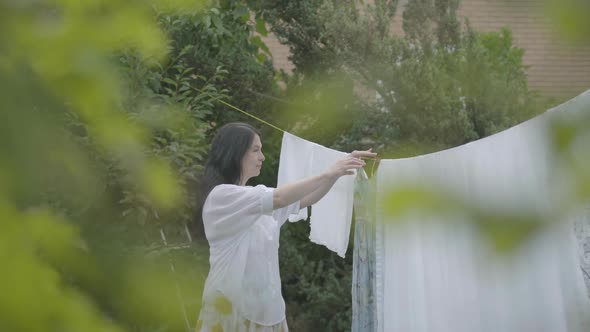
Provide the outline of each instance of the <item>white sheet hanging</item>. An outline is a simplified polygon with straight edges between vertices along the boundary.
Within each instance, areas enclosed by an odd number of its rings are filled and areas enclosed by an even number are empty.
[[[311,166],[314,143],[308,141],[286,132],[283,135],[280,158],[277,183],[277,187],[279,187],[286,184],[304,179],[311,175]],[[308,217],[306,208],[300,210],[298,214],[289,215],[289,221],[294,222],[307,219]]]
[[[335,252],[344,259],[348,247],[351,224],[354,199],[354,183],[355,175],[347,175],[339,178],[327,194],[318,202],[312,206],[311,225],[310,240],[315,243],[323,245]],[[348,154],[315,144],[313,151],[311,174],[316,175],[320,174],[326,170],[337,161],[346,157]]]
[[[489,252],[466,215],[459,213],[452,216],[432,215],[416,210],[397,220],[392,220],[384,211],[383,206],[378,206],[377,260],[378,330],[390,332],[548,331],[588,331],[589,305],[580,269],[571,222],[554,222],[508,259],[501,259]],[[547,216],[558,199],[558,187],[552,178],[553,166],[547,152],[546,125],[551,112],[493,136],[456,148],[428,155],[398,160],[382,160],[377,175],[377,199],[383,198],[390,190],[410,182],[460,197],[485,210],[514,212],[525,209]]]
[[[323,245],[344,258],[348,246],[352,216],[354,192],[354,176],[343,176],[337,180],[333,187],[321,200],[312,206],[310,241]],[[325,171],[338,160],[346,157],[346,153],[334,150],[300,138],[286,132],[283,136],[277,187],[292,182],[308,177],[320,174]],[[301,210],[298,215],[291,215],[289,221],[295,221],[307,218],[307,211]]]

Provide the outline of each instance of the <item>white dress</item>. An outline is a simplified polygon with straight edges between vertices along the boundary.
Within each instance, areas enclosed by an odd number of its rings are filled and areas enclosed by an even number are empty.
[[[215,187],[208,196],[203,207],[203,219],[205,232],[210,248],[210,271],[204,286],[202,306],[196,331],[205,332],[213,331],[260,332],[288,332],[285,316],[285,304],[282,296],[278,260],[278,253],[280,228],[289,215],[299,211],[299,202],[273,211],[273,189],[260,185],[254,187],[223,184]]]

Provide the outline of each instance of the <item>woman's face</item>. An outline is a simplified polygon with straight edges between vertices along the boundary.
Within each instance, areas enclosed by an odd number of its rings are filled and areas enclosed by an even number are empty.
[[[261,170],[262,164],[265,158],[262,152],[262,144],[259,136],[255,134],[251,145],[243,157],[241,163],[241,184],[245,185],[247,181],[251,178],[259,175]]]

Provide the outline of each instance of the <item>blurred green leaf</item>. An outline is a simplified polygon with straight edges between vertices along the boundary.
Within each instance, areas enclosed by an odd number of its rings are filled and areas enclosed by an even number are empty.
[[[480,235],[484,237],[496,253],[505,254],[509,254],[514,252],[525,244],[532,236],[537,234],[544,227],[544,221],[531,216],[520,215],[482,214],[475,218],[475,223]]]
[[[256,18],[256,32],[265,37],[269,34],[268,33],[266,26],[266,22],[261,18]]]
[[[545,15],[552,20],[554,29],[562,36],[566,39],[575,42],[580,42],[588,44],[590,41],[590,20],[587,18],[590,13],[590,2],[586,0],[544,0]]]
[[[420,211],[424,211],[430,214],[437,214],[444,215],[458,209],[460,204],[449,197],[436,192],[430,189],[410,186],[406,186],[392,191],[386,195],[380,205],[383,207],[385,212],[393,218],[398,218],[410,212]]]

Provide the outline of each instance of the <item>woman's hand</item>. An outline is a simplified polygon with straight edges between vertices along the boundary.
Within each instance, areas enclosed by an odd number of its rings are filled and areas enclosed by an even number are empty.
[[[360,158],[374,158],[378,155],[371,150],[371,149],[364,151],[354,151],[345,158],[338,161],[329,169],[327,173],[329,177],[336,179],[342,176],[347,175],[353,175],[354,171],[366,165],[364,161]]]
[[[327,194],[339,177],[346,175],[353,175],[355,170],[365,166],[365,162],[360,158],[374,158],[378,155],[372,152],[372,149],[364,151],[354,151],[346,157],[333,164],[326,172],[321,174],[318,178],[314,180],[316,184],[319,184],[318,188],[304,197],[300,201],[300,207],[303,208],[314,204]]]
[[[365,162],[358,158],[353,157],[349,155],[345,158],[338,161],[330,167],[327,173],[330,178],[336,179],[342,176],[347,175],[353,175],[354,173],[353,169],[358,169],[364,166]]]
[[[350,153],[350,156],[361,159],[364,158],[371,158],[369,159],[375,158],[377,157],[377,153],[372,152],[372,148],[370,148],[370,149],[362,151],[356,151],[356,150]]]

